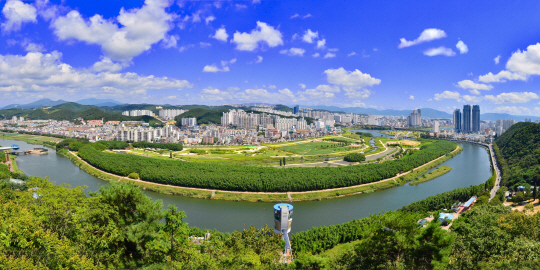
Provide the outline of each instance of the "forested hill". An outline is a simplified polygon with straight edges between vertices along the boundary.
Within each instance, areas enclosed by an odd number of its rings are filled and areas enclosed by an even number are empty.
[[[510,187],[526,183],[533,184],[533,176],[540,173],[540,124],[525,122],[521,122],[514,125],[507,131],[500,136],[495,142],[503,158],[500,162],[503,167],[503,178],[504,184]]]
[[[49,109],[14,109],[0,110],[0,119],[9,119],[14,116],[21,117],[32,120],[65,120],[72,121],[77,118],[81,117],[85,120],[99,120],[104,119],[104,121],[142,121],[149,122],[156,119],[149,116],[141,116],[135,117],[125,116],[119,113],[106,112],[94,107],[84,105],[87,109],[81,111],[75,110],[69,104],[65,102],[66,106],[58,105],[63,107],[53,107]]]
[[[230,110],[226,109],[214,110],[202,108],[194,108],[176,117],[175,120],[178,126],[181,126],[181,118],[197,118],[197,124],[221,124],[221,119],[223,112],[227,112]]]

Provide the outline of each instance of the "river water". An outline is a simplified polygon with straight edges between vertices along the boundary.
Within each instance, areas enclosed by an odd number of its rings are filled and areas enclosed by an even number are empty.
[[[489,155],[486,149],[475,145],[462,143],[463,152],[442,164],[454,168],[449,173],[430,181],[413,186],[405,185],[369,194],[358,195],[329,200],[306,202],[294,202],[295,212],[292,224],[292,232],[307,230],[315,226],[338,224],[384,211],[394,210],[418,200],[457,188],[483,183],[491,176]],[[187,216],[184,220],[192,226],[214,229],[225,232],[230,232],[247,228],[251,225],[261,227],[267,224],[273,227],[273,216],[272,207],[274,203],[256,203],[198,199],[167,195],[146,191],[145,194],[156,200],[162,200],[165,208],[170,204],[176,205],[179,210],[185,211]],[[81,170],[68,159],[55,153],[54,149],[49,149],[49,155],[32,155],[20,156],[16,159],[19,168],[29,175],[44,177],[48,176],[52,182],[74,186],[88,185],[87,191],[95,191],[107,182],[94,177]],[[22,150],[29,150],[39,146],[28,144],[22,141],[0,140],[0,145],[7,146],[14,144],[18,144]]]

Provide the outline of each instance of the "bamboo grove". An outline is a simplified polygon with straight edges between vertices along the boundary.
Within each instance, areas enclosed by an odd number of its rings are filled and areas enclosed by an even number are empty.
[[[357,166],[298,168],[283,168],[230,165],[220,165],[149,158],[132,155],[106,153],[97,150],[90,145],[82,147],[79,151],[79,156],[90,164],[104,171],[122,176],[126,176],[134,172],[140,175],[141,180],[158,183],[189,187],[236,191],[271,192],[306,191],[345,187],[374,182],[393,177],[402,172],[406,172],[453,151],[456,147],[456,143],[445,141],[436,141],[422,150],[397,160]]]

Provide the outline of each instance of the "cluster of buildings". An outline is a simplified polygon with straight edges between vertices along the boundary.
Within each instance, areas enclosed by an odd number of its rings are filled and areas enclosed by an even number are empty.
[[[165,120],[171,120],[175,118],[175,117],[184,113],[188,111],[189,110],[175,109],[166,109],[164,110],[159,110],[159,117]]]
[[[154,116],[154,113],[150,110],[133,110],[129,111],[126,111],[122,112],[122,115],[127,116]]]
[[[416,127],[421,126],[422,122],[421,121],[421,110],[419,109],[415,110],[413,110],[411,114],[407,117],[407,125],[410,127]]]
[[[176,109],[161,109],[163,108],[161,107],[155,107],[157,108],[161,108],[158,112],[158,115],[161,119],[166,120],[171,120],[175,118],[175,117],[188,111],[190,110]],[[156,117],[155,113],[153,111],[149,110],[132,110],[130,111],[126,111],[122,112],[122,115],[127,116],[149,116]]]
[[[480,105],[464,105],[462,113],[459,109],[455,110],[453,114],[454,130],[455,133],[477,133],[481,131],[480,126]]]

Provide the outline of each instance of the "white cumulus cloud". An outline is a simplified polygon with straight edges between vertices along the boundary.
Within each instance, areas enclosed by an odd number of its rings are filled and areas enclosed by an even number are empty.
[[[434,97],[435,100],[440,101],[446,99],[454,99],[458,101],[462,100],[461,99],[461,96],[459,92],[445,91],[442,93],[436,93]]]
[[[305,42],[309,43],[313,43],[314,41],[314,40],[318,38],[318,32],[314,32],[309,29],[306,32],[305,30],[303,37],[302,35],[302,40]]]
[[[289,55],[290,56],[303,56],[304,52],[305,54],[305,49],[299,48],[291,48],[289,49],[285,49],[280,51],[281,54]]]
[[[324,58],[332,58],[336,57],[336,54],[329,52],[326,53],[328,54],[325,54]]]
[[[229,36],[226,31],[225,26],[222,26],[222,27],[217,30],[216,30],[215,34],[210,36],[211,37],[218,40],[225,42],[227,42]]]
[[[251,63],[253,63],[257,64],[262,62],[263,61],[263,57],[261,56],[257,56],[257,58]]]
[[[414,96],[412,95],[410,95],[409,98],[410,100],[414,100]]]
[[[311,56],[315,58],[316,58],[320,56],[320,53],[315,53]]]
[[[398,48],[403,48],[412,46],[420,44],[425,42],[429,42],[438,39],[444,38],[448,35],[442,30],[434,28],[429,28],[431,29],[425,29],[416,40],[408,41],[404,38],[400,38],[400,45],[399,43]]]
[[[500,113],[505,113],[517,115],[522,115],[529,114],[531,113],[530,109],[526,108],[527,107],[508,106],[501,106],[495,108],[494,111]]]
[[[226,72],[230,71],[229,67],[226,66],[221,68],[216,65],[217,64],[211,64],[213,65],[208,65],[204,66],[203,71],[203,72],[210,73],[222,72]]]
[[[103,58],[92,66],[92,70],[98,72],[107,71],[112,72],[116,72],[121,70],[125,67],[118,63],[114,63],[111,59],[106,57],[101,57]]]
[[[481,82],[487,83],[498,82],[505,82],[508,80],[523,80],[523,81],[527,80],[527,77],[523,75],[505,70],[502,71],[501,70],[498,74],[488,73],[489,74],[479,76],[478,80]]]
[[[462,88],[463,89],[468,89],[485,90],[490,90],[494,87],[490,85],[476,83],[470,80],[464,80],[459,82],[458,81],[458,86]]]
[[[256,29],[253,30],[249,33],[243,32],[245,33],[235,32],[233,38],[231,42],[236,43],[236,49],[243,51],[253,51],[257,49],[260,44],[266,44],[270,47],[275,47],[283,44],[282,35],[280,31],[269,25],[263,22],[258,21]]]
[[[343,67],[336,69],[328,69],[323,72],[327,75],[327,81],[332,84],[339,85],[343,86],[347,88],[358,89],[369,86],[377,85],[381,83],[382,80],[371,77],[370,74],[363,73],[357,69],[353,71],[347,71]]]
[[[190,88],[194,85],[185,80],[178,80],[165,77],[147,76],[141,76],[134,72],[117,73],[110,70],[106,70],[102,72],[93,72],[92,69],[77,69],[61,61],[62,54],[56,51],[46,54],[38,52],[29,52],[25,56],[15,55],[0,55],[0,92],[40,92],[49,94],[53,93],[62,93],[83,91],[87,94],[99,94],[122,97],[130,93],[139,94],[143,94],[148,90],[160,90],[171,89],[180,90],[186,88]],[[103,63],[108,60],[102,60]]]
[[[540,75],[540,43],[533,45],[529,45],[526,50],[521,51],[519,50],[512,54],[506,65],[507,70],[517,73],[525,75]]]
[[[468,52],[468,48],[466,44],[462,41],[461,40],[456,44],[456,48],[460,51],[460,54],[466,54]]]
[[[525,103],[539,98],[538,94],[531,92],[511,92],[507,93],[502,93],[496,96],[492,95],[485,95],[484,99],[491,102],[492,103],[496,104],[511,103]]]
[[[501,56],[499,54],[498,56],[494,58],[494,60],[495,64],[499,64]]]
[[[327,39],[322,39],[317,41],[317,45],[316,48],[319,49],[323,49],[325,48],[326,40]]]
[[[2,13],[7,20],[1,24],[2,31],[7,32],[16,31],[20,30],[23,23],[30,23],[28,22],[36,23],[37,12],[35,7],[30,4],[26,4],[21,1],[17,0],[10,0],[12,1],[7,1],[2,10]]]
[[[442,46],[435,48],[430,48],[423,52],[424,55],[432,57],[433,56],[441,55],[451,57],[451,56],[455,56],[455,52],[452,49]]]
[[[167,0],[146,0],[144,5],[140,8],[135,8],[128,10],[121,9],[119,15],[114,19],[104,19],[103,16],[97,14],[87,19],[83,18],[81,14],[75,10],[70,11],[67,15],[57,18],[51,25],[56,36],[61,40],[76,40],[99,45],[106,56],[115,61],[128,62],[134,57],[150,49],[152,45],[166,38],[168,32],[173,26],[174,15],[167,13],[165,9],[171,5],[171,2]]]

